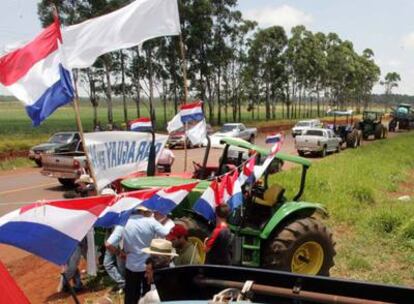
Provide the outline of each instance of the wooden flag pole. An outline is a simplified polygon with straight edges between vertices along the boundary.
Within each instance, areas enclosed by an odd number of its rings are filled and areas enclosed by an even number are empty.
[[[83,128],[80,116],[79,103],[79,97],[77,83],[77,71],[75,71],[74,74],[74,85],[75,97],[73,101],[77,125],[80,136],[84,150],[88,167],[89,167],[89,171],[93,180],[97,194],[98,194],[98,186],[96,177],[95,172],[93,167],[88,153],[88,149],[86,143],[84,135]]]
[[[183,75],[184,87],[184,97],[183,104],[186,104],[188,96],[188,92],[187,73],[187,69],[185,57],[185,50],[181,32],[179,36],[180,40],[180,48],[182,60],[182,64],[181,66]],[[187,142],[187,123],[185,123],[184,128],[184,146],[185,150],[184,161],[184,172],[188,171],[187,170]]]

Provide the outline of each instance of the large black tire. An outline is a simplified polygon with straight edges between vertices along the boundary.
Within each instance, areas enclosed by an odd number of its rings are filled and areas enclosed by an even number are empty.
[[[358,146],[358,138],[359,134],[358,130],[354,129],[346,135],[346,144],[347,148],[357,148]]]
[[[305,152],[301,150],[297,150],[299,156],[303,157],[304,155],[305,157]]]
[[[36,159],[34,160],[36,164],[38,167],[42,167],[42,164],[41,159]]]
[[[383,129],[381,124],[377,124],[375,127],[374,133],[375,139],[380,139],[382,138],[383,130]]]
[[[63,186],[69,188],[70,188],[74,187],[75,183],[75,180],[73,179],[58,178],[59,183]]]
[[[326,147],[325,145],[320,153],[320,155],[322,158],[326,157],[327,151],[326,152]]]
[[[255,143],[255,136],[256,135],[252,134],[249,139],[249,142],[253,144]]]
[[[389,132],[395,132],[397,124],[397,120],[396,119],[392,119],[389,123],[388,128]]]
[[[316,219],[310,217],[306,217],[289,222],[264,244],[262,259],[262,265],[266,268],[292,272],[295,270],[293,265],[298,259],[304,263],[305,268],[301,268],[305,271],[296,271],[299,273],[304,274],[329,276],[330,269],[334,266],[335,246],[332,234],[329,229]],[[323,252],[323,258],[314,266],[313,271],[309,271],[306,267],[313,264],[314,260],[311,261],[309,256],[301,256],[301,254],[306,255],[306,251],[301,252],[304,246],[316,246],[319,246]]]

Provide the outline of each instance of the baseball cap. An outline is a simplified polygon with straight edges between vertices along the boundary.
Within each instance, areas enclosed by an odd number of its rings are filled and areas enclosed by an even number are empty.
[[[171,230],[169,234],[168,234],[166,238],[167,240],[171,240],[175,238],[183,237],[188,236],[188,231],[186,227],[180,224],[176,224]]]

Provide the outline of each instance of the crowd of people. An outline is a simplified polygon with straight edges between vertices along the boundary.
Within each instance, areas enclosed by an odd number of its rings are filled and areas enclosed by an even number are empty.
[[[216,208],[216,226],[211,235],[204,240],[204,246],[198,246],[189,240],[189,230],[184,223],[175,223],[167,216],[149,209],[143,206],[138,206],[131,214],[125,226],[114,226],[106,239],[104,245],[103,268],[114,283],[113,291],[124,293],[124,304],[141,304],[159,302],[158,294],[155,288],[150,288],[153,284],[153,271],[161,268],[204,263],[209,264],[229,265],[231,261],[231,233],[226,222],[231,209],[223,203]],[[78,267],[81,256],[85,254],[85,241],[79,244],[66,267],[59,286],[59,291],[67,291],[71,289],[78,291],[83,289]],[[103,189],[101,195],[117,194],[111,189]],[[80,181],[86,184],[86,176]]]

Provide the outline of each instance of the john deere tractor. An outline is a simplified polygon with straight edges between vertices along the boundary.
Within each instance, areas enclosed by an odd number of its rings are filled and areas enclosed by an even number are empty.
[[[395,132],[398,126],[398,129],[404,129],[409,130],[414,127],[414,111],[409,104],[399,104],[393,111],[391,114],[392,119],[389,123],[389,124],[388,128],[390,132]]]
[[[302,201],[300,199],[304,191],[307,172],[311,165],[310,161],[306,159],[281,153],[277,153],[276,157],[263,175],[262,179],[251,186],[244,186],[242,190],[244,199],[243,205],[234,211],[229,219],[230,227],[234,235],[232,246],[232,254],[233,264],[247,266],[281,270],[312,275],[328,275],[331,268],[334,264],[333,259],[335,255],[334,242],[330,230],[319,220],[327,215],[325,208],[320,204]],[[214,227],[214,223],[208,222],[198,214],[191,210],[195,202],[209,186],[211,180],[201,180],[196,187],[178,207],[174,210],[172,215],[175,220],[187,226],[192,242],[202,247],[202,242],[211,232]],[[219,166],[209,166],[209,176],[220,175],[236,166],[234,157],[229,157],[229,151],[236,149],[239,153],[238,161],[243,161],[243,153],[249,153],[256,152],[256,161],[261,163],[270,151],[240,139],[224,138],[220,142],[225,145]],[[277,184],[269,184],[269,176],[279,171],[281,162],[291,162],[301,166],[302,170],[298,191],[290,200],[285,194],[285,189]],[[179,177],[167,177],[156,176],[152,177],[141,177],[123,180],[121,184],[126,191],[156,187],[165,187],[193,182],[197,179],[187,179]]]
[[[382,123],[383,113],[375,111],[364,111],[362,120],[357,124],[357,128],[362,132],[362,139],[367,140],[370,136],[374,136],[375,139],[381,139],[386,138],[387,134],[387,129]]]

